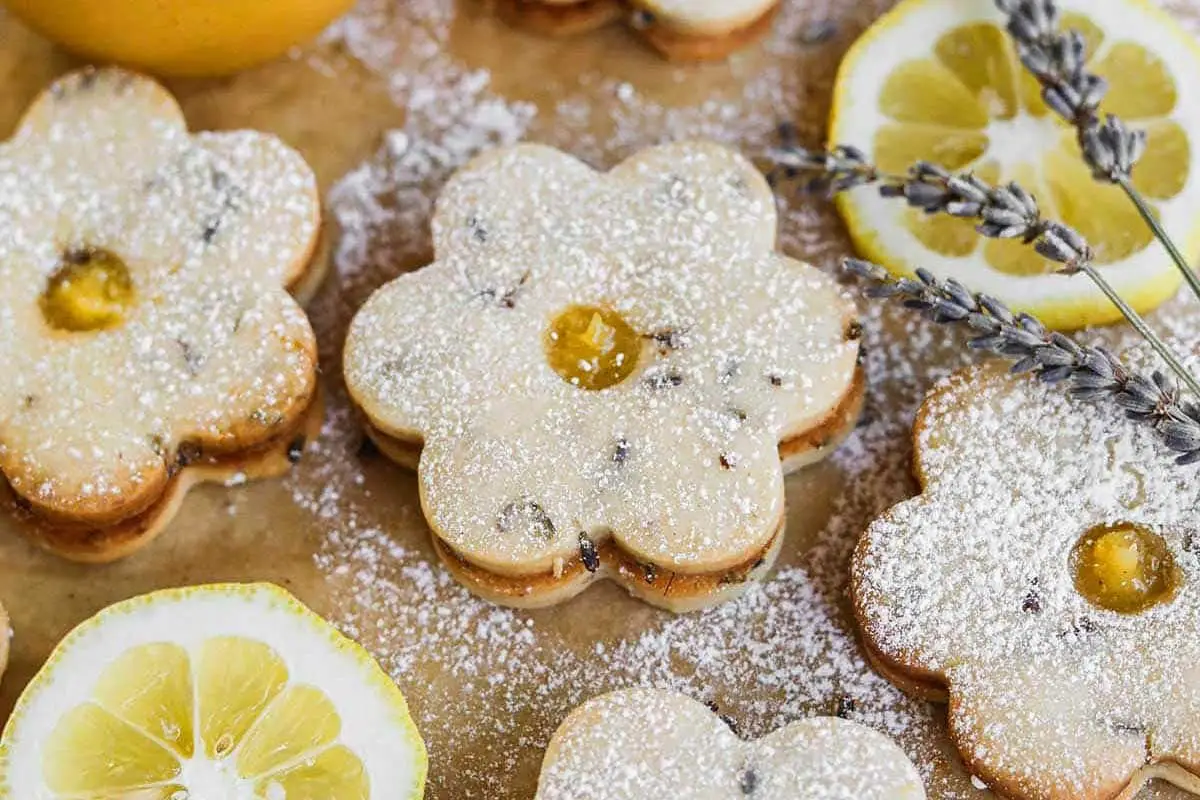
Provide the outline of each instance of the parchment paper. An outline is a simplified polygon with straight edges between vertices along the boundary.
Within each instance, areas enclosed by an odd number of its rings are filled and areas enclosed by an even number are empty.
[[[483,147],[523,138],[549,142],[604,167],[647,144],[685,136],[712,136],[761,157],[781,120],[791,120],[809,144],[822,142],[835,65],[862,28],[891,2],[884,0],[789,0],[770,39],[723,64],[693,67],[668,65],[620,26],[563,43],[508,30],[477,4],[450,0],[365,0],[319,40],[272,64],[227,79],[171,83],[193,128],[255,128],[276,132],[310,159],[327,194],[330,221],[343,229],[336,268],[310,309],[320,341],[329,414],[324,435],[291,477],[242,487],[208,487],[192,492],[173,526],[144,553],[107,567],[74,566],[34,549],[0,523],[0,593],[16,630],[12,663],[0,687],[0,722],[60,636],[104,605],[157,588],[224,580],[271,580],[288,588],[370,648],[405,691],[431,753],[429,798],[530,798],[548,736],[571,708],[600,691],[635,684],[666,685],[716,703],[746,736],[758,736],[797,717],[837,711],[895,736],[928,776],[933,799],[987,797],[964,775],[944,734],[943,710],[905,698],[863,663],[845,601],[845,567],[855,538],[872,515],[915,490],[908,475],[908,424],[927,386],[968,359],[953,336],[902,313],[864,307],[871,393],[862,425],[835,458],[788,480],[789,529],[779,568],[768,583],[734,605],[680,618],[641,605],[610,585],[596,587],[560,608],[528,613],[497,609],[468,596],[441,569],[428,543],[413,476],[364,446],[341,385],[339,351],[353,311],[377,285],[428,260],[429,202],[450,171]],[[22,109],[49,80],[77,63],[0,12],[0,137],[9,135]],[[781,190],[781,243],[788,252],[828,268],[850,249],[843,229],[825,201]],[[1176,302],[1157,321],[1186,327],[1192,320]],[[1180,0],[1173,11],[1194,12],[1200,5]]]

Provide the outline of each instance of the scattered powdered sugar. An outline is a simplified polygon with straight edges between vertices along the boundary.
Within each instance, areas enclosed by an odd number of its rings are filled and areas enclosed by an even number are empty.
[[[827,275],[774,254],[775,204],[767,183],[744,158],[712,144],[678,143],[651,148],[604,175],[554,150],[526,146],[496,150],[443,187],[432,223],[440,260],[377,291],[357,313],[345,345],[344,374],[350,390],[374,426],[389,435],[423,440],[420,475],[425,514],[443,542],[480,568],[523,575],[546,574],[557,563],[577,568],[552,588],[584,587],[580,532],[603,551],[611,544],[654,569],[720,574],[727,584],[714,588],[647,579],[634,571],[609,570],[647,592],[663,592],[670,607],[737,589],[744,567],[766,552],[778,529],[784,499],[778,442],[821,427],[853,390],[858,341],[846,341],[853,310]],[[548,365],[544,341],[546,322],[570,308],[601,307],[627,330],[626,377],[603,392],[583,391]],[[835,416],[831,438],[847,422]]]
[[[921,778],[904,754],[887,736],[837,717],[816,717],[797,722],[750,742],[741,739],[728,723],[703,704],[678,693],[634,688],[606,695],[584,704],[563,723],[548,750],[537,800],[632,800],[660,796],[739,800],[751,795],[762,800],[846,800],[924,800]]]
[[[959,742],[994,780],[1045,796],[1056,786],[1085,797],[1123,783],[1146,763],[1163,759],[1194,764],[1200,749],[1200,687],[1194,667],[1200,655],[1194,632],[1200,624],[1200,593],[1197,589],[1200,496],[1194,470],[1176,465],[1149,424],[1127,418],[1116,404],[1077,405],[1059,388],[1042,385],[1031,378],[1012,381],[997,371],[951,381],[930,397],[918,440],[926,491],[872,523],[865,536],[853,584],[869,638],[877,650],[911,674],[942,676],[956,696],[954,728]],[[1169,601],[1130,614],[1099,607],[1076,589],[1072,553],[1083,536],[1112,525],[1132,525],[1158,536],[1180,573]],[[1147,362],[1140,351],[1126,353],[1129,362]]]
[[[952,762],[941,709],[907,697],[871,669],[861,651],[847,594],[849,558],[857,538],[875,516],[917,491],[910,474],[912,420],[927,389],[971,358],[952,333],[895,309],[863,304],[868,399],[862,422],[847,442],[826,462],[788,480],[789,531],[778,573],[736,602],[679,618],[648,608],[610,586],[595,587],[569,604],[545,611],[515,612],[476,600],[449,577],[430,548],[414,477],[366,448],[340,379],[342,342],[352,315],[376,287],[429,261],[432,200],[449,175],[481,150],[525,138],[548,142],[604,168],[660,140],[702,135],[736,145],[752,157],[766,149],[781,118],[795,122],[808,141],[821,140],[837,57],[887,1],[856,4],[816,0],[785,3],[771,40],[721,66],[683,68],[628,56],[601,69],[556,70],[559,51],[531,40],[529,55],[553,91],[524,92],[534,79],[509,82],[503,62],[481,66],[497,28],[473,14],[458,20],[451,0],[365,0],[326,36],[385,79],[409,117],[373,158],[345,177],[328,196],[332,214],[344,229],[337,260],[340,283],[327,288],[310,309],[320,342],[331,410],[324,434],[290,481],[296,500],[319,521],[323,540],[316,564],[330,583],[332,618],[374,653],[404,689],[431,752],[430,798],[528,798],[549,736],[571,708],[607,690],[636,685],[665,686],[714,703],[751,739],[806,716],[838,713],[894,737],[917,764],[936,798],[970,798],[982,793]],[[828,203],[816,198],[786,197],[780,211],[783,250],[827,269],[850,247]],[[1199,326],[1180,297],[1150,319],[1177,336],[1194,336]],[[1134,340],[1128,330],[1116,329],[1094,334],[1120,348]],[[605,31],[606,46],[636,47]],[[572,43],[585,64],[590,41]]]

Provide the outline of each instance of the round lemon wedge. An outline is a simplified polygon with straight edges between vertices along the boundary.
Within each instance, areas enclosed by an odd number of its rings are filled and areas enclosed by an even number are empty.
[[[157,592],[113,605],[79,626],[64,639],[21,696],[0,740],[0,797],[5,800],[54,799],[125,800],[405,800],[422,797],[427,766],[426,751],[398,688],[362,648],[349,640],[283,590],[269,584],[207,586]]]
[[[1045,217],[1072,225],[1090,241],[1103,274],[1136,310],[1147,311],[1172,296],[1182,279],[1120,188],[1095,182],[1081,157],[1074,132],[1042,103],[1038,84],[1021,66],[993,0],[905,0],[878,21],[852,46],[837,75],[829,141],[857,145],[886,172],[904,173],[912,162],[923,159],[957,171],[971,171],[990,183],[1017,181],[1035,196]],[[1101,109],[1149,132],[1147,151],[1133,171],[1133,182],[1190,262],[1200,253],[1200,182],[1191,137],[1200,130],[1200,45],[1167,14],[1144,0],[1060,0],[1064,27],[1080,30],[1087,43],[1089,69],[1104,77],[1111,87]],[[1118,320],[1119,312],[1086,277],[1054,274],[1055,266],[1019,242],[981,239],[970,221],[928,215],[897,200],[881,198],[873,187],[859,187],[840,196],[837,201],[859,253],[903,275],[923,266],[940,277],[952,277],[1062,330]]]

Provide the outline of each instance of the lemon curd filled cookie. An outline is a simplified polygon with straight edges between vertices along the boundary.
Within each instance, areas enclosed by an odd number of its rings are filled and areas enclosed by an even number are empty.
[[[11,140],[0,145],[0,358],[6,373],[0,384],[0,493],[23,532],[54,552],[77,560],[104,561],[126,555],[146,543],[172,518],[188,487],[197,481],[273,475],[286,470],[317,426],[315,337],[303,312],[285,288],[305,282],[318,249],[320,214],[315,177],[299,155],[271,136],[250,132],[189,134],[175,101],[153,81],[111,68],[73,73],[53,84],[29,109]]]
[[[638,800],[649,797],[668,797],[678,800],[845,800],[925,800],[920,776],[903,752],[887,737],[867,727],[836,717],[813,718],[795,722],[756,741],[745,742],[711,708],[686,696],[665,690],[638,689],[618,691],[590,700],[570,714],[555,733],[545,754],[536,800]]]
[[[509,22],[545,35],[568,36],[593,30],[625,18],[653,47],[669,60],[686,61],[721,60],[765,35],[770,29],[780,0],[497,0],[501,16]]]
[[[775,253],[776,219],[773,197],[762,176],[741,156],[714,144],[694,142],[652,147],[603,174],[552,148],[524,144],[487,153],[458,172],[440,196],[433,222],[437,262],[386,285],[368,300],[351,325],[344,356],[347,385],[383,453],[418,470],[422,504],[442,558],[457,578],[486,599],[517,606],[550,605],[574,595],[599,576],[612,577],[649,602],[675,610],[698,608],[732,596],[769,567],[779,547],[784,527],[783,473],[823,457],[853,424],[863,398],[854,310],[828,275]]]
[[[876,665],[897,684],[924,696],[949,701],[949,731],[970,770],[1002,796],[1024,800],[1107,800],[1132,798],[1147,781],[1158,777],[1200,795],[1200,585],[1200,498],[1195,471],[1165,458],[1153,426],[1127,418],[1117,406],[1079,404],[1057,389],[989,367],[956,375],[928,396],[917,420],[915,465],[923,494],[895,507],[870,525],[855,554],[851,589],[865,641]]]

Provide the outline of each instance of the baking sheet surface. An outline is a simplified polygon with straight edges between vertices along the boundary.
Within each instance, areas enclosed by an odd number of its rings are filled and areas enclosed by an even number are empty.
[[[717,704],[745,736],[758,736],[799,717],[838,711],[896,737],[928,777],[932,799],[987,797],[962,771],[945,737],[942,709],[907,698],[870,670],[859,648],[845,598],[846,567],[855,538],[873,515],[911,493],[908,429],[920,398],[933,381],[969,360],[953,336],[904,313],[863,306],[871,392],[860,428],[832,459],[788,480],[788,533],[779,565],[769,581],[740,600],[705,613],[674,617],[636,602],[611,585],[596,586],[563,607],[529,613],[491,607],[461,590],[437,564],[420,511],[414,477],[364,445],[340,381],[340,350],[348,319],[375,287],[429,260],[428,224],[432,200],[449,173],[483,148],[523,139],[552,143],[602,168],[661,140],[705,135],[760,157],[773,142],[778,122],[791,121],[810,145],[822,142],[835,68],[845,49],[889,0],[789,0],[770,39],[723,64],[693,67],[667,65],[620,26],[565,43],[540,39],[508,29],[467,0],[365,0],[315,42],[272,64],[223,80],[171,82],[193,128],[256,128],[275,132],[304,153],[320,175],[330,220],[341,228],[334,273],[309,309],[321,343],[328,416],[323,435],[291,477],[259,484],[194,490],[173,526],[145,552],[110,567],[76,567],[31,548],[0,524],[0,595],[16,627],[13,660],[0,688],[0,721],[59,637],[108,603],[157,588],[223,580],[273,580],[287,587],[370,649],[401,684],[431,752],[430,799],[530,798],[548,736],[573,706],[605,690],[639,684],[672,687]],[[9,135],[22,109],[50,79],[77,64],[0,12],[0,137]],[[781,246],[827,269],[850,250],[844,230],[826,201],[781,191]],[[1156,316],[1156,323],[1194,331],[1195,320],[1177,300]],[[1200,1],[1178,0],[1170,7],[1192,23]]]

